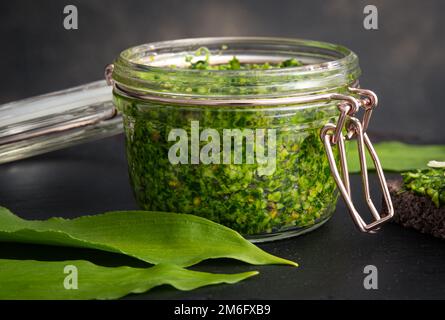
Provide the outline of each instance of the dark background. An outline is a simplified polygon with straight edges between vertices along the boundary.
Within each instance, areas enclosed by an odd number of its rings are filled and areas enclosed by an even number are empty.
[[[445,42],[444,38],[445,24],[445,2],[440,0],[417,1],[395,0],[387,1],[323,0],[249,0],[245,1],[227,0],[222,1],[124,0],[65,1],[55,0],[18,0],[0,2],[0,37],[2,45],[0,64],[0,103],[60,89],[100,79],[105,65],[109,63],[125,48],[147,42],[188,37],[217,36],[274,36],[303,38],[334,42],[347,46],[359,55],[363,72],[362,86],[375,90],[380,95],[381,109],[376,114],[370,129],[419,142],[445,142],[445,136],[441,127],[445,118],[445,94],[443,77],[445,73]],[[363,7],[368,4],[375,4],[379,11],[379,30],[365,30],[363,26]],[[68,4],[76,5],[79,12],[79,30],[65,30],[63,26],[63,7]]]
[[[445,92],[443,83],[445,48],[443,33],[445,29],[445,1],[319,1],[270,1],[262,0],[240,1],[169,1],[62,1],[51,0],[29,1],[19,0],[0,2],[0,37],[1,41],[0,78],[0,103],[61,89],[100,79],[105,65],[111,62],[121,50],[140,43],[186,37],[250,35],[296,37],[336,42],[347,46],[359,54],[363,71],[362,86],[373,89],[379,94],[381,106],[372,121],[373,136],[383,139],[398,139],[420,143],[445,143],[443,129]],[[445,298],[445,259],[443,241],[391,224],[374,236],[359,233],[354,227],[341,200],[333,218],[319,230],[297,238],[260,245],[273,254],[298,261],[302,267],[297,269],[279,266],[250,266],[234,261],[212,261],[198,265],[197,269],[231,273],[258,269],[262,275],[233,286],[225,285],[204,288],[189,292],[180,292],[164,285],[136,298],[220,299],[264,298],[271,299],[396,299]],[[137,208],[128,181],[123,137],[118,136],[66,149],[0,166],[0,204],[29,219],[42,219],[54,216],[71,217],[111,210]],[[67,259],[88,259],[103,265],[128,265],[141,266],[140,262],[125,257],[94,251],[1,243],[0,258]],[[63,27],[63,7],[68,4],[75,4],[79,11],[79,30],[66,31]],[[363,28],[363,6],[373,4],[379,8],[379,30],[368,31]],[[379,269],[379,290],[363,289],[363,268],[370,263]],[[360,188],[359,176],[354,176],[352,182],[354,191]],[[358,210],[366,211],[365,202],[358,201]]]

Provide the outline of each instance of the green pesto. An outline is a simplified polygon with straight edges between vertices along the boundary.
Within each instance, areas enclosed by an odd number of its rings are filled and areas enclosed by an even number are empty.
[[[255,64],[251,63],[247,64],[241,64],[239,60],[234,56],[229,62],[225,64],[213,65],[210,64],[210,51],[206,48],[201,48],[197,50],[196,55],[201,55],[204,51],[205,55],[204,60],[199,60],[195,62],[192,62],[194,56],[188,56],[185,61],[190,63],[190,69],[209,70],[246,70],[263,69],[281,68],[301,66],[303,65],[300,61],[295,58],[291,58],[283,61],[277,64],[269,63]]]
[[[411,171],[402,174],[404,186],[404,190],[412,191],[418,195],[427,196],[432,200],[436,207],[439,207],[445,204],[445,168],[428,168],[430,169]]]
[[[279,108],[262,108],[183,106],[162,105],[121,96],[115,94],[115,103],[123,113],[130,178],[138,204],[145,210],[152,210],[195,214],[225,225],[245,235],[256,235],[277,232],[295,228],[306,228],[326,219],[332,214],[337,198],[336,186],[331,176],[329,166],[322,143],[319,137],[320,128],[327,122],[335,119],[337,112],[336,106],[287,109]],[[187,131],[190,138],[190,121],[199,121],[200,128],[215,128],[221,133],[223,129],[276,128],[276,170],[270,175],[262,174],[258,164],[189,164],[172,165],[168,158],[169,148],[176,142],[167,140],[170,129],[181,128]],[[297,59],[289,59],[278,64],[242,65],[235,57],[226,64],[214,66],[208,65],[208,58],[194,62],[189,58],[190,68],[228,70],[263,68],[283,68],[301,65]],[[227,81],[240,84],[244,79],[235,77]],[[208,142],[201,142],[201,147]]]

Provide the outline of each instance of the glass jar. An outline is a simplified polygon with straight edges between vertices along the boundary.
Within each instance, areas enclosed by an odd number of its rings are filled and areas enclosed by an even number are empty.
[[[279,102],[288,97],[298,98],[333,93],[347,93],[349,87],[355,85],[360,74],[357,56],[347,48],[327,43],[300,40],[267,38],[205,38],[154,43],[124,50],[115,62],[112,76],[115,86],[114,103],[123,116],[129,172],[135,196],[140,207],[146,210],[176,212],[199,215],[227,226],[255,241],[277,239],[301,234],[320,226],[330,218],[335,208],[338,195],[320,135],[321,129],[328,123],[335,123],[338,118],[338,101],[327,100],[298,103]],[[226,63],[234,56],[242,63],[274,63],[296,57],[304,65],[280,69],[200,70],[187,68],[190,59],[201,60],[210,53],[210,64]],[[168,157],[175,151],[175,157]]]
[[[358,89],[359,66],[357,56],[345,47],[321,42],[280,38],[202,38],[160,42],[142,45],[125,50],[106,70],[107,83],[113,86],[113,100],[116,112],[106,97],[109,87],[100,82],[0,107],[0,113],[11,114],[8,110],[30,110],[49,102],[59,113],[48,110],[39,116],[23,117],[23,121],[0,131],[0,150],[13,151],[7,159],[12,160],[83,141],[120,132],[122,126],[119,116],[123,119],[129,174],[137,202],[142,209],[199,215],[237,230],[252,241],[267,241],[298,235],[319,227],[330,218],[335,208],[339,191],[345,200],[354,221],[362,231],[373,232],[392,215],[391,200],[378,159],[366,134],[366,128],[378,98],[371,91]],[[345,153],[344,140],[357,138],[365,196],[375,220],[368,225],[364,222],[352,203]],[[365,156],[365,148],[369,151],[376,166],[389,214],[381,218],[370,199]],[[205,59],[212,65],[227,63],[235,56],[243,64],[273,64],[295,58],[303,64],[282,68],[225,70],[191,69],[189,64]],[[26,150],[32,140],[41,139],[42,145]],[[361,107],[365,110],[363,121],[354,117]],[[70,117],[59,115],[65,110]],[[337,170],[338,161],[342,170]]]

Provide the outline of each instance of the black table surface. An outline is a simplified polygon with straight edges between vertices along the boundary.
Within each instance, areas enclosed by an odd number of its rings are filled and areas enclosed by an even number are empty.
[[[445,242],[392,223],[387,225],[376,235],[362,234],[354,227],[343,202],[339,201],[335,214],[325,225],[310,233],[296,238],[262,244],[258,245],[270,253],[296,261],[301,265],[297,268],[282,266],[252,266],[233,260],[209,260],[192,268],[198,270],[227,273],[259,270],[260,275],[237,284],[210,286],[187,292],[178,291],[168,286],[161,286],[143,294],[126,296],[126,299],[425,299],[445,298]],[[109,210],[132,209],[137,208],[128,179],[123,137],[117,136],[14,162],[0,165],[0,204],[26,219],[44,219],[54,216],[69,217],[98,213]],[[126,265],[135,266],[145,266],[141,262],[127,257],[93,250],[0,243],[0,258],[21,258],[47,260],[87,259],[95,263],[106,266]],[[378,290],[365,290],[363,283],[365,276],[364,267],[372,264],[378,269]],[[355,175],[352,179],[352,188],[360,195],[360,179]],[[363,200],[356,199],[360,211],[367,212]],[[373,185],[373,190],[380,205],[377,187]]]

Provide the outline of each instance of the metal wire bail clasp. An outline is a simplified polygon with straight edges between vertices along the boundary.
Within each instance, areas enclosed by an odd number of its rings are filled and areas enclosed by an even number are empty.
[[[333,177],[355,223],[362,232],[375,233],[379,226],[393,217],[394,211],[391,198],[381,164],[374,148],[366,132],[368,126],[372,111],[377,104],[377,96],[372,91],[358,88],[349,88],[350,92],[360,95],[360,99],[356,99],[350,96],[345,100],[339,103],[338,107],[340,111],[340,115],[337,124],[328,123],[321,129],[321,138],[324,144],[330,167]],[[349,140],[356,137],[357,142],[364,196],[367,204],[375,220],[368,224],[364,221],[356,209],[352,201],[347,162],[346,157],[345,140]],[[381,217],[374,204],[370,195],[365,148],[368,150],[374,164],[378,177],[385,202],[388,209],[388,215]],[[333,144],[338,146],[341,176],[339,172],[333,150]],[[362,122],[354,116],[360,107],[364,108],[365,112]],[[343,129],[346,129],[346,135],[343,135]]]
[[[114,79],[113,81],[112,76],[114,69],[114,64],[109,64],[105,67],[104,74],[104,75],[107,85],[112,86],[114,85]]]

